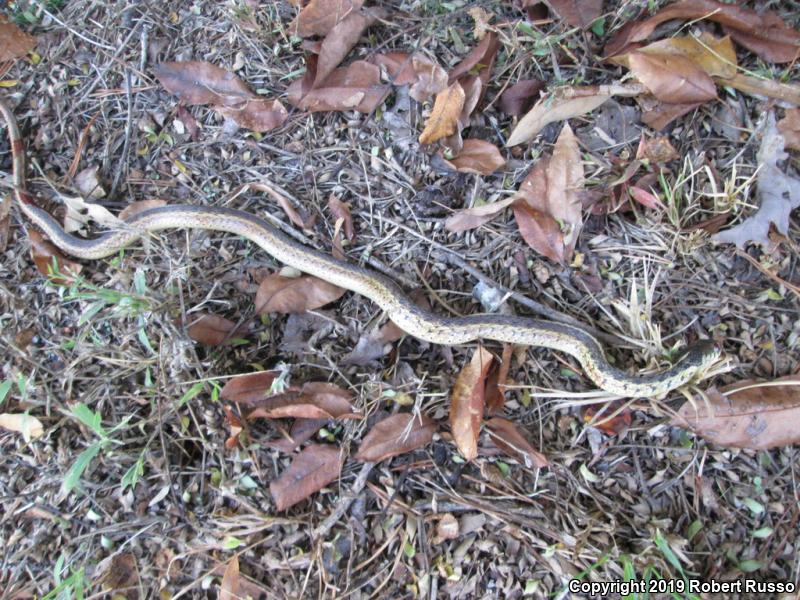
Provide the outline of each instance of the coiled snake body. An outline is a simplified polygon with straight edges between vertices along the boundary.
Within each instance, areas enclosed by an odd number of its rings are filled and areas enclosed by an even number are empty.
[[[610,365],[599,342],[587,332],[577,327],[549,321],[501,315],[479,315],[455,318],[443,317],[422,309],[412,302],[394,282],[380,274],[345,262],[294,241],[263,220],[246,212],[225,208],[182,205],[173,205],[146,210],[131,218],[124,229],[107,232],[93,239],[81,239],[67,233],[50,214],[38,207],[26,191],[24,147],[13,112],[0,98],[0,110],[7,124],[12,151],[14,195],[21,210],[36,225],[63,251],[77,258],[96,259],[107,257],[132,244],[147,232],[186,228],[227,232],[241,236],[255,243],[280,262],[366,297],[376,303],[399,327],[412,336],[437,344],[456,345],[483,338],[509,343],[545,347],[564,352],[576,358],[589,378],[600,388],[624,396],[660,396],[692,380],[720,357],[720,351],[712,341],[701,341],[688,348],[683,357],[672,367],[657,373],[642,375],[630,375]]]

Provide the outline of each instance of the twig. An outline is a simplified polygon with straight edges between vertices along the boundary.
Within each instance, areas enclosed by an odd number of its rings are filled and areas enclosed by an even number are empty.
[[[373,462],[366,462],[363,466],[361,471],[352,486],[347,496],[341,499],[332,513],[315,529],[311,533],[312,540],[321,540],[341,518],[362,491],[366,484],[368,478],[375,465]]]
[[[132,96],[131,87],[132,83],[130,70],[126,70],[126,94],[128,102],[127,109],[127,117],[124,135],[125,135],[123,147],[117,170],[113,181],[109,196],[115,199],[117,191],[123,172],[126,168],[130,144],[132,128],[132,106],[134,101]]]

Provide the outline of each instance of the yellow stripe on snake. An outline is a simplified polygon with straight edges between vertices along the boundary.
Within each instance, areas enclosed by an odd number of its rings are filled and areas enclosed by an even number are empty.
[[[720,350],[713,342],[706,340],[693,344],[673,367],[653,374],[630,375],[609,363],[599,342],[585,330],[556,322],[502,315],[478,315],[455,318],[440,316],[422,309],[412,302],[394,282],[382,275],[337,259],[294,241],[263,220],[246,212],[225,208],[182,205],[172,205],[146,210],[131,218],[124,229],[107,232],[93,239],[82,239],[67,233],[50,214],[37,206],[26,190],[24,147],[13,112],[1,98],[0,110],[6,122],[12,150],[14,195],[22,212],[64,252],[80,259],[97,259],[110,256],[140,239],[145,233],[169,229],[197,229],[232,233],[243,237],[256,244],[278,261],[366,297],[376,303],[394,323],[411,336],[437,344],[455,345],[483,339],[523,345],[544,347],[563,352],[577,359],[586,374],[598,387],[615,394],[640,397],[660,397],[675,388],[692,381],[720,357]]]

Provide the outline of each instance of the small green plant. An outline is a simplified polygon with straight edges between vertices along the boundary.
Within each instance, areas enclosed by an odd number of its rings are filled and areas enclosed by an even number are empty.
[[[112,435],[126,427],[131,417],[126,417],[118,424],[108,431],[103,427],[100,413],[91,410],[86,404],[79,403],[71,410],[70,414],[93,432],[99,438],[81,453],[68,471],[62,484],[62,491],[66,494],[78,487],[83,474],[90,464],[101,451],[111,446],[124,444],[124,442],[112,439]],[[144,466],[144,459],[141,455],[139,460],[123,477],[123,486],[134,486],[138,478],[142,474]]]
[[[70,576],[62,581],[62,574],[65,568],[66,556],[62,553],[57,560],[53,570],[53,576],[56,587],[47,594],[40,600],[72,600],[73,597],[77,600],[83,600],[86,596],[86,589],[85,570],[82,568],[74,570]]]

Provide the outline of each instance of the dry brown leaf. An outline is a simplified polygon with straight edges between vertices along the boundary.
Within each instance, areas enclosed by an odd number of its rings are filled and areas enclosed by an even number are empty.
[[[512,344],[504,344],[500,362],[494,362],[487,377],[486,390],[486,414],[493,415],[503,410],[505,403],[505,387],[511,364],[511,360],[514,348]]]
[[[192,317],[192,321],[187,329],[187,333],[190,338],[202,344],[212,346],[222,345],[235,337],[235,332],[237,324],[223,317],[206,313],[195,313]]]
[[[280,371],[261,371],[247,374],[238,375],[228,380],[220,393],[221,398],[228,401],[252,406],[269,395],[274,381],[280,375]]]
[[[39,273],[46,277],[53,283],[57,285],[71,285],[82,270],[82,265],[67,258],[61,253],[55,245],[48,241],[37,231],[29,228],[28,235],[31,246],[31,255]]]
[[[507,89],[501,94],[499,105],[500,109],[506,114],[512,116],[518,116],[529,110],[544,88],[544,82],[536,79],[521,80]]]
[[[309,37],[313,35],[325,36],[342,20],[354,11],[358,11],[363,6],[363,0],[311,0],[301,11],[290,27],[299,37]]]
[[[466,75],[477,75],[483,83],[482,90],[487,90],[492,67],[494,63],[500,44],[498,35],[493,32],[489,32],[464,58],[451,71],[449,75],[449,83],[453,83]]]
[[[737,60],[734,47],[729,36],[718,38],[707,32],[703,32],[699,37],[689,36],[670,38],[658,41],[636,50],[640,53],[662,55],[673,55],[682,56],[696,65],[713,78],[719,78],[726,79],[735,76],[737,72]],[[619,57],[615,57],[612,61],[627,66],[629,54]]]
[[[548,3],[558,15],[569,25],[583,29],[588,29],[596,19],[600,17],[602,13],[602,0],[548,0]]]
[[[134,589],[141,589],[142,583],[136,557],[133,553],[117,553],[103,560],[98,564],[94,575],[95,581],[99,581],[106,592],[119,591],[126,591]],[[114,597],[119,594],[103,594],[109,597]]]
[[[460,210],[455,213],[445,221],[445,229],[454,232],[462,232],[476,228],[492,220],[504,210],[516,201],[516,197],[509,197],[509,198],[489,204],[467,209]]]
[[[257,95],[233,73],[205,61],[163,62],[155,67],[155,75],[164,88],[188,104],[193,105],[211,104],[215,109],[241,126],[257,132],[265,132],[280,126],[284,123],[288,115],[287,111],[278,100],[268,100]]]
[[[342,202],[335,194],[331,194],[327,204],[329,209],[337,221],[341,220],[344,228],[345,236],[351,243],[355,241],[355,233],[352,216],[348,205]]]
[[[433,109],[426,122],[425,127],[419,138],[419,142],[423,144],[429,144],[455,133],[458,127],[458,121],[464,106],[465,93],[460,83],[456,81],[446,89],[437,94]]]
[[[152,199],[150,200],[134,201],[123,209],[119,214],[119,218],[124,221],[128,221],[137,215],[143,212],[154,208],[158,208],[166,205],[168,203],[164,200],[158,199]]]
[[[785,142],[785,147],[796,150],[800,150],[800,109],[786,109],[784,118],[777,122],[777,126],[778,130],[783,137]]]
[[[628,54],[628,61],[631,72],[657,99],[663,102],[675,104],[683,104],[705,102],[717,98],[716,87],[710,76],[690,59],[680,55],[668,54],[645,53],[640,51],[635,51]]]
[[[549,123],[560,121],[583,115],[595,109],[611,98],[611,94],[598,94],[568,98],[563,98],[556,94],[540,99],[533,107],[518,123],[510,135],[505,145],[509,147],[523,143],[532,139]]]
[[[226,421],[229,428],[229,435],[224,444],[226,449],[231,449],[235,447],[239,444],[239,438],[244,428],[244,426],[240,418],[234,413],[230,407],[226,406],[224,408],[226,416]]]
[[[0,415],[0,427],[13,432],[21,434],[25,442],[29,442],[42,436],[44,432],[44,428],[42,422],[37,418],[28,414],[8,413],[4,413]]]
[[[664,103],[659,101],[653,97],[648,95],[639,99],[642,110],[641,121],[648,126],[656,130],[662,130],[670,123],[676,119],[698,108],[703,103]]]
[[[707,18],[723,25],[734,40],[748,48],[766,60],[777,62],[791,62],[797,57],[800,34],[789,26],[775,12],[767,11],[760,14],[753,10],[712,0],[682,0],[666,7],[648,19],[630,22],[620,29],[606,46],[605,56],[616,56],[622,54],[635,43],[648,38],[659,24],[673,19],[694,20]]]
[[[481,7],[474,7],[469,10],[468,13],[474,22],[473,34],[476,39],[482,40],[490,29],[490,25],[489,23],[493,17],[493,15],[489,13]]]
[[[380,83],[380,70],[378,66],[364,61],[355,61],[346,67],[337,68],[315,89],[310,89],[316,75],[316,57],[312,55],[307,60],[307,71],[304,77],[292,83],[287,90],[289,102],[300,109],[312,112],[356,110],[366,114],[373,112],[383,99],[389,87]]]
[[[298,314],[322,307],[340,298],[346,290],[315,277],[306,275],[294,278],[273,274],[263,280],[260,284],[256,295],[255,304],[257,314],[262,315],[275,312],[286,314]]]
[[[781,170],[778,163],[786,159],[787,155],[784,149],[785,141],[777,129],[774,114],[770,112],[765,115],[760,126],[761,143],[757,156],[759,168],[757,178],[757,194],[759,201],[759,207],[756,213],[746,219],[740,224],[716,234],[712,239],[718,242],[734,243],[741,249],[749,242],[761,244],[765,249],[771,245],[769,234],[772,226],[782,235],[788,235],[791,211],[800,206],[800,179],[789,176]]]
[[[98,174],[99,168],[96,166],[92,166],[79,171],[73,179],[73,183],[84,199],[94,200],[105,197],[106,193],[99,180]]]
[[[564,249],[564,237],[558,222],[551,216],[530,206],[520,199],[516,199],[512,206],[517,224],[523,238],[530,247],[550,259],[561,264],[565,264]]]
[[[266,445],[271,448],[286,452],[291,452],[310,439],[323,427],[328,424],[329,419],[296,419],[293,424],[288,436],[268,442]]]
[[[85,201],[83,198],[63,195],[61,196],[67,209],[64,219],[64,230],[70,233],[82,229],[88,222],[93,221],[110,229],[119,228],[124,225],[120,219],[103,206],[99,204]],[[85,182],[87,189],[93,185],[91,174]],[[98,183],[95,179],[93,183]]]
[[[671,143],[667,136],[656,136],[649,138],[642,134],[636,155],[636,160],[647,160],[653,163],[658,164],[669,162],[678,159],[680,156]]]
[[[413,451],[430,443],[437,428],[435,422],[427,416],[419,416],[409,413],[397,413],[375,424],[360,444],[355,459],[364,462],[379,462],[388,458]]]
[[[352,405],[352,394],[332,384],[317,382],[307,382],[300,388],[294,388],[288,391],[261,399],[250,404],[258,407],[247,415],[248,420],[259,418],[276,419],[289,417],[307,419],[348,419],[361,418]]]
[[[37,42],[36,38],[24,32],[15,24],[9,21],[5,14],[0,14],[0,63],[15,60],[20,57],[24,56],[34,48]]]
[[[435,544],[439,544],[448,540],[456,539],[459,534],[459,523],[455,516],[450,513],[444,513],[440,518],[436,525],[436,533],[432,542]]]
[[[410,85],[409,94],[413,99],[419,102],[425,102],[446,88],[448,84],[448,76],[446,71],[437,63],[430,60],[422,54],[416,53],[410,55],[406,53],[394,52],[375,56],[371,60],[376,64],[385,67],[388,74],[392,79],[391,83],[396,86]]]
[[[707,391],[708,401],[697,399],[693,405],[689,402],[684,403],[672,421],[673,425],[689,429],[710,441],[721,446],[757,449],[766,449],[800,443],[800,429],[797,425],[800,421],[800,376],[793,375],[768,382],[743,381],[727,386],[719,391],[713,388]]]
[[[333,29],[327,34],[320,47],[316,72],[312,88],[319,88],[358,42],[364,30],[377,20],[385,17],[387,13],[382,9],[363,9],[358,11],[353,11],[335,25]]]
[[[632,198],[644,206],[651,209],[664,209],[665,207],[658,197],[652,193],[640,187],[633,185],[628,188],[628,192]]]
[[[450,412],[450,422],[453,439],[461,455],[468,461],[472,460],[477,457],[477,444],[484,412],[485,390],[485,380],[494,357],[479,344],[469,364],[465,366],[459,374],[454,385],[451,395]]]
[[[500,153],[499,149],[492,143],[478,139],[468,139],[463,141],[462,150],[453,158],[449,160],[444,159],[445,163],[456,171],[484,175],[490,175],[504,166],[506,162]]]
[[[615,401],[603,406],[602,412],[595,406],[587,406],[583,411],[583,419],[586,424],[596,428],[609,435],[617,435],[627,431],[631,424],[632,420],[632,412],[630,408],[626,407],[624,401]]]
[[[550,258],[561,263],[570,262],[582,227],[582,217],[580,195],[584,181],[583,167],[577,141],[569,125],[565,125],[555,145],[552,157],[540,159],[521,185],[515,197],[519,200],[513,204],[516,219],[523,237],[530,246]]]
[[[288,469],[281,474],[279,478],[270,483],[270,493],[276,506],[276,511],[282,511],[304,500],[338,478],[340,473],[344,458],[342,452],[337,448],[329,445],[311,444],[295,457]]]
[[[548,466],[549,462],[545,456],[534,448],[525,438],[513,422],[503,418],[495,417],[486,422],[492,441],[504,452],[510,456],[518,459],[527,467],[535,466],[541,468]]]
[[[218,600],[240,600],[240,575],[238,558],[235,555],[228,563],[224,572],[220,585]]]
[[[176,116],[183,124],[191,140],[197,142],[200,138],[200,127],[195,119],[187,109],[182,105],[178,105],[176,112]]]

